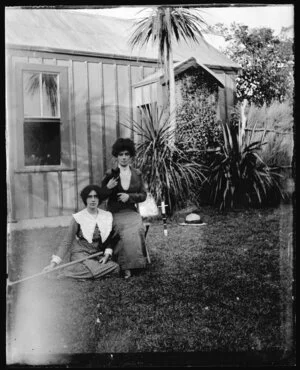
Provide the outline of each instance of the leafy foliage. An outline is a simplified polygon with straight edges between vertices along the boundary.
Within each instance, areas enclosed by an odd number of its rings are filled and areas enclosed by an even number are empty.
[[[152,104],[149,109],[144,109],[143,114],[144,118],[143,125],[134,120],[132,128],[124,124],[127,127],[133,130],[135,134],[141,138],[136,147],[136,166],[142,171],[149,190],[154,197],[157,203],[164,201],[169,205],[167,209],[170,215],[179,207],[183,205],[187,200],[196,199],[196,190],[206,179],[205,175],[206,167],[194,161],[191,161],[181,149],[178,144],[173,145],[169,144],[174,140],[170,140],[174,134],[168,118],[164,118],[163,111],[159,112],[158,108]]]
[[[174,37],[178,43],[181,39],[185,41],[192,40],[198,43],[197,36],[202,37],[202,32],[200,27],[206,25],[204,20],[195,9],[193,13],[188,9],[177,7],[172,7],[158,6],[160,7],[154,8],[150,16],[143,18],[136,23],[134,31],[129,41],[132,46],[138,45],[143,46],[147,44],[151,39],[153,43],[158,42],[158,53],[159,59],[162,64],[169,59],[172,48],[172,38]]]
[[[280,175],[277,168],[270,167],[264,162],[259,154],[263,145],[266,143],[261,140],[257,141],[252,141],[252,134],[246,139],[240,137],[238,131],[235,126],[227,123],[223,123],[224,144],[221,145],[221,150],[215,153],[210,167],[210,171],[208,183],[210,199],[222,209],[229,207],[232,208],[239,205],[256,205],[261,204],[269,198],[271,191],[274,195],[278,195],[283,198],[284,196],[280,184]]]
[[[212,149],[218,146],[222,139],[222,130],[220,125],[217,121],[216,111],[217,89],[217,84],[212,80],[206,77],[201,70],[196,69],[180,75],[181,87],[181,96],[182,100],[177,109],[177,116],[176,139],[180,147],[187,155],[191,159],[204,164],[209,156],[207,149]]]
[[[255,28],[251,29],[247,26],[240,24],[233,23],[229,28],[222,25],[217,26],[229,43],[224,52],[230,58],[240,64],[242,68],[241,74],[237,77],[237,98],[240,100],[247,99],[257,105],[270,104],[273,99],[282,101],[293,96],[293,67],[294,63],[293,50],[293,43],[291,39],[281,39],[273,34],[273,30],[269,28]]]

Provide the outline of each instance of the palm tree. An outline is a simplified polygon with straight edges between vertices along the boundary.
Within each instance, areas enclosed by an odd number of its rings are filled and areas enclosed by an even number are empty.
[[[166,85],[169,80],[169,103],[171,128],[176,129],[176,113],[175,90],[175,81],[173,63],[173,43],[175,38],[177,42],[182,40],[186,41],[191,40],[198,42],[197,36],[203,37],[201,29],[207,24],[198,13],[198,10],[194,9],[193,12],[189,9],[178,7],[172,7],[160,6],[155,8],[150,16],[145,17],[135,23],[135,29],[129,41],[131,46],[145,46],[151,38],[153,44],[158,41],[158,59],[161,66],[163,66]]]

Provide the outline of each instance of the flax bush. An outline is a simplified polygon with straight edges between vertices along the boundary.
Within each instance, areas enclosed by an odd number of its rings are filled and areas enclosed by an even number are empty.
[[[221,209],[229,208],[233,208],[237,206],[254,206],[261,205],[270,200],[270,193],[276,200],[284,197],[285,195],[281,187],[280,180],[281,176],[277,168],[268,166],[263,160],[260,155],[261,149],[266,143],[260,140],[253,141],[251,135],[248,138],[240,137],[237,128],[233,125],[226,122],[222,126],[223,130],[224,144],[221,144],[220,151],[214,154],[209,170],[208,185],[206,188],[210,200]]]
[[[147,109],[143,110],[143,123],[133,121],[132,126],[125,123],[123,125],[132,130],[136,136],[140,138],[136,146],[136,152],[135,165],[143,172],[143,176],[150,191],[159,205],[161,201],[165,201],[168,205],[167,212],[171,215],[175,210],[185,206],[187,202],[197,198],[197,192],[202,183],[206,180],[206,176],[207,168],[188,157],[181,148],[180,142],[174,142],[174,132],[171,128],[169,117],[163,117],[163,111],[159,112],[158,108],[154,104]]]

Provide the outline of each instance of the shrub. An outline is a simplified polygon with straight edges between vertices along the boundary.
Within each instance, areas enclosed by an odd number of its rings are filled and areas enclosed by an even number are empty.
[[[287,131],[292,129],[293,121],[293,108],[291,102],[287,101],[281,103],[275,100],[272,104],[268,106],[265,104],[261,107],[251,104],[247,113],[247,126],[252,129],[256,124],[258,129],[262,127],[269,129],[278,129],[283,131]]]
[[[181,106],[180,112],[177,116],[176,141],[180,147],[188,156],[192,160],[204,163],[208,160],[208,153],[207,151],[217,147],[222,139],[222,131],[220,123],[217,121],[215,111],[210,103],[206,101],[199,102],[195,101],[191,102],[184,102]]]
[[[284,198],[279,181],[281,176],[277,168],[271,167],[264,162],[259,154],[262,147],[265,143],[261,141],[252,141],[251,135],[247,139],[240,140],[237,128],[233,125],[227,123],[223,123],[222,128],[223,128],[224,144],[221,144],[221,149],[213,155],[212,163],[209,169],[210,173],[208,177],[208,191],[210,200],[222,209],[243,205],[260,205],[270,199],[271,191],[275,198]]]
[[[292,130],[293,126],[293,113],[292,106],[288,101],[281,103],[275,100],[269,107],[265,105],[261,108],[254,105],[250,106],[248,114],[247,127],[252,129],[257,128],[263,128],[264,130],[256,133],[256,137],[262,138],[264,135],[267,143],[262,150],[261,157],[269,166],[286,167],[291,166],[293,150],[293,134]],[[278,132],[273,132],[267,130],[273,130]]]
[[[158,204],[163,200],[168,204],[167,210],[170,215],[177,209],[185,205],[188,200],[197,198],[196,190],[206,179],[205,173],[206,169],[205,166],[190,160],[180,148],[178,143],[174,143],[173,137],[174,133],[171,129],[169,118],[163,119],[163,112],[159,112],[157,107],[153,106],[143,111],[143,125],[133,120],[133,128],[129,125],[123,124],[141,138],[136,147],[136,154],[135,165],[142,171],[149,190],[152,194]]]
[[[181,77],[181,101],[178,106],[176,116],[177,125],[176,132],[176,140],[179,146],[191,160],[205,163],[209,156],[207,152],[207,148],[214,148],[219,145],[222,138],[222,130],[220,125],[217,121],[216,112],[217,86],[215,81],[208,79],[206,75],[201,70],[191,69],[188,73],[184,73]]]

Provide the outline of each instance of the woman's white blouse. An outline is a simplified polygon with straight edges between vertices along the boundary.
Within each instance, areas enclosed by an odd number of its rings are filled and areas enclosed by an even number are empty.
[[[98,214],[96,218],[95,218],[85,209],[77,213],[73,214],[75,221],[80,225],[82,233],[85,239],[90,243],[92,243],[93,235],[97,223],[101,236],[102,244],[107,239],[112,230],[113,218],[112,213],[98,208]],[[62,261],[60,257],[56,255],[52,255],[51,263],[52,261],[58,264]],[[107,254],[112,255],[112,248],[106,248],[104,253]]]
[[[102,210],[103,209],[98,209],[98,214],[96,218],[95,218],[85,209],[73,215],[76,222],[80,225],[84,238],[90,243],[92,243],[93,236],[96,225],[97,224],[100,231],[102,242],[105,242],[109,235],[112,229],[113,216],[110,212]]]

